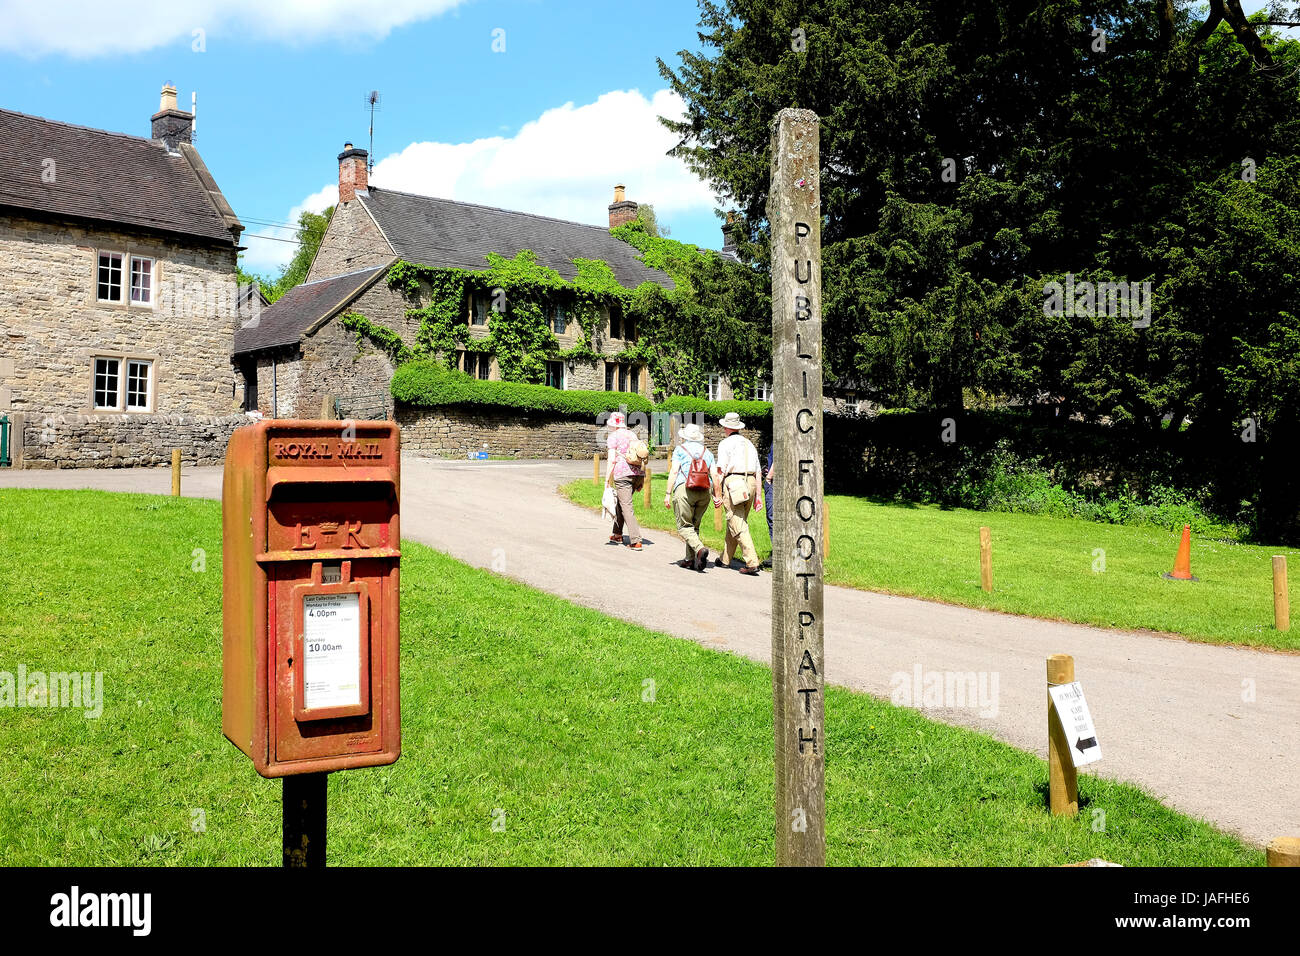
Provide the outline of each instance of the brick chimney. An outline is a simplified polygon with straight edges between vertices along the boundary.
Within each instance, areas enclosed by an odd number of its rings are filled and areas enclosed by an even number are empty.
[[[611,229],[632,221],[637,217],[638,203],[625,199],[625,187],[622,183],[615,187],[614,202],[608,206],[609,216],[609,228]]]
[[[192,143],[193,114],[179,109],[177,101],[177,88],[170,84],[162,86],[159,111],[151,117],[152,138],[164,143],[170,151],[176,152],[181,143]]]
[[[350,143],[346,143],[343,152],[338,155],[339,167],[339,202],[344,203],[355,200],[357,192],[364,193],[368,191],[368,151],[356,148]]]

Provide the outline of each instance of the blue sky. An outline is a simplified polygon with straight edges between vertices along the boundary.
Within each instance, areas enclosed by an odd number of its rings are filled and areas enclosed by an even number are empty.
[[[224,0],[189,4],[129,0],[112,5],[14,2],[0,2],[0,20],[12,27],[0,41],[1,107],[67,122],[146,136],[163,82],[175,83],[183,110],[198,93],[197,145],[222,190],[251,232],[289,238],[291,231],[258,224],[288,222],[298,209],[331,203],[343,142],[367,146],[366,91],[380,89],[383,98],[375,122],[375,184],[591,222],[605,223],[614,182],[626,182],[628,198],[654,203],[675,238],[716,248],[722,241],[711,192],[679,163],[662,155],[672,139],[653,118],[681,108],[655,70],[656,55],[675,65],[677,50],[697,46],[695,0],[658,0],[652,5],[501,0],[395,0],[375,6],[381,21],[363,3]],[[251,240],[247,261],[254,270],[269,271],[293,251],[290,243]]]
[[[177,85],[183,109],[198,92],[197,145],[232,206],[248,227],[246,267],[272,273],[293,253],[291,224],[303,208],[322,209],[336,198],[337,155],[347,139],[364,148],[367,138],[366,91],[380,89],[383,99],[376,120],[374,185],[604,224],[614,182],[625,182],[629,198],[653,204],[675,238],[713,248],[722,244],[714,195],[679,162],[663,155],[673,140],[654,118],[682,109],[654,68],[656,55],[676,66],[678,50],[698,47],[696,0],[656,0],[649,4],[513,0],[202,0],[0,0],[0,76],[5,77],[0,106],[67,122],[147,136],[163,82]],[[1262,8],[1263,0],[1246,0],[1247,11]]]

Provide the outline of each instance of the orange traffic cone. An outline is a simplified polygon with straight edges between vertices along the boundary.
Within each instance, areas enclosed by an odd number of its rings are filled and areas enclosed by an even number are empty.
[[[1200,580],[1190,573],[1190,525],[1185,525],[1183,531],[1173,571],[1164,575],[1167,579],[1196,581]]]

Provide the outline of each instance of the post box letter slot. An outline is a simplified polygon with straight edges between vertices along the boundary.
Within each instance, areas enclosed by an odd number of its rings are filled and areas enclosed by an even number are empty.
[[[364,582],[352,582],[345,562],[343,573],[344,581],[338,584],[323,584],[317,571],[312,582],[293,587],[294,635],[294,716],[299,722],[364,715],[370,712],[369,648],[371,619],[368,589]]]

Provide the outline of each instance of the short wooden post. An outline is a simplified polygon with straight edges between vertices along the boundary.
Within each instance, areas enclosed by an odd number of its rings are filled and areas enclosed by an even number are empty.
[[[647,461],[644,468],[643,489],[643,505],[648,512],[651,507],[652,487],[652,479],[653,475],[651,465],[649,461]]]
[[[677,444],[677,440],[679,427],[679,419],[677,414],[670,414],[670,443],[673,447]]]
[[[1289,597],[1287,573],[1287,561],[1285,555],[1276,555],[1272,557],[1273,581],[1273,590],[1275,625],[1276,630],[1283,632],[1289,631]]]
[[[723,508],[714,504],[713,510],[714,516],[714,531],[722,531],[724,526],[723,515]],[[723,493],[725,496],[725,488]]]
[[[181,465],[182,453],[180,449],[173,449],[172,456],[172,496],[180,496],[181,492]]]
[[[1300,867],[1300,838],[1294,837],[1280,837],[1270,842],[1266,849],[1266,859],[1268,867]]]
[[[336,418],[335,405],[335,397],[331,394],[326,394],[321,397],[320,416],[321,420],[333,420]]]
[[[991,593],[993,588],[992,577],[991,529],[983,525],[980,529],[980,561],[981,587],[986,593]]]
[[[600,455],[598,453],[593,455],[593,484],[599,486],[600,484]]]
[[[1048,752],[1050,808],[1052,814],[1074,816],[1078,813],[1077,773],[1070,755],[1070,745],[1049,693],[1048,698],[1048,721],[1049,743]],[[1048,687],[1072,683],[1075,679],[1073,658],[1069,655],[1057,654],[1048,657],[1046,662]]]

